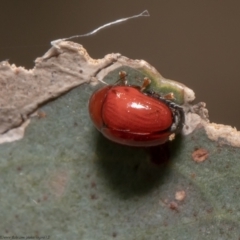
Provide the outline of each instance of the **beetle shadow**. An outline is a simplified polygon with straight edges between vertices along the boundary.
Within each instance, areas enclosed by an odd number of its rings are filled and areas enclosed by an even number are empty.
[[[171,161],[169,143],[160,146],[144,148],[124,146],[113,142],[104,137],[99,133],[97,136],[96,153],[98,157],[98,161],[96,163],[99,170],[106,180],[107,185],[121,197],[124,199],[147,194],[152,190],[161,185],[167,180],[167,177],[171,171]]]

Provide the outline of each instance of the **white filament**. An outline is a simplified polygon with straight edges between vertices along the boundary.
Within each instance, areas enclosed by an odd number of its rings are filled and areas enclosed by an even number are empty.
[[[142,17],[146,17],[150,16],[149,12],[146,10],[141,13],[140,14],[129,17],[116,20],[112,22],[110,22],[101,26],[94,30],[88,33],[80,35],[76,35],[66,38],[59,39],[52,41],[51,40],[51,45],[57,47],[56,44],[62,41],[71,40],[69,39],[84,37],[92,35],[96,33],[102,29],[110,26],[116,24],[129,20],[135,18]]]

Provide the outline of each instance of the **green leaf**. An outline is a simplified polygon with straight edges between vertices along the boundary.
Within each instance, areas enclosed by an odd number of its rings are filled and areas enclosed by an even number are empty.
[[[240,233],[240,193],[239,189],[240,177],[240,150],[208,140],[203,130],[199,129],[190,135],[176,138],[170,145],[171,156],[169,161],[157,165],[151,161],[153,156],[148,149],[122,146],[109,141],[96,131],[90,120],[87,107],[92,88],[88,85],[82,85],[57,99],[45,105],[41,109],[46,115],[42,114],[40,118],[33,118],[26,131],[25,137],[21,140],[0,145],[1,196],[0,201],[0,228],[2,236],[50,236],[50,239],[152,239],[239,239]],[[192,154],[198,148],[207,149],[209,156],[205,161],[200,163],[193,161]],[[175,200],[175,193],[183,190],[186,195],[183,200]]]

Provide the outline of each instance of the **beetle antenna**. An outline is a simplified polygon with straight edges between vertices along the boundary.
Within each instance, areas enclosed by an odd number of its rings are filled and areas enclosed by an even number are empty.
[[[141,13],[137,15],[135,15],[128,17],[119,19],[105,24],[90,32],[85,34],[80,35],[76,35],[66,38],[59,39],[52,41],[51,40],[51,45],[55,47],[57,47],[56,44],[62,41],[70,40],[76,38],[84,37],[92,35],[96,33],[104,28],[108,27],[112,25],[120,23],[134,18],[142,17],[146,17],[150,16],[150,15],[147,9]]]
[[[119,78],[116,82],[115,85],[119,83],[120,82],[124,83],[123,84],[123,85],[127,85],[127,81],[126,76],[127,78],[127,73],[124,71],[120,71],[119,74]]]

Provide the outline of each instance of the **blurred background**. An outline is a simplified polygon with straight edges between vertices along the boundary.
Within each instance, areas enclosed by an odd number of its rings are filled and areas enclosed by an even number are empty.
[[[84,0],[53,0],[49,1],[35,0],[26,0],[22,1],[16,0],[2,0],[0,10],[0,27],[1,31],[0,46],[0,61],[9,59],[10,63],[14,63],[18,66],[23,66],[28,69],[33,68],[35,58],[43,55],[50,47],[50,41],[78,34],[87,33],[104,24],[117,19],[138,14],[147,9],[151,16],[134,19],[105,29],[92,36],[73,40],[81,44],[85,47],[92,58],[102,58],[109,53],[119,53],[133,59],[144,59],[152,65],[166,78],[176,80],[183,83],[194,90],[196,94],[196,102],[203,101],[207,103],[211,121],[234,126],[240,129],[239,89],[240,83],[240,33],[239,29],[240,21],[240,1],[236,0],[228,1],[222,0],[214,1],[180,0],[182,1],[160,0],[115,1],[107,0],[96,1]]]

